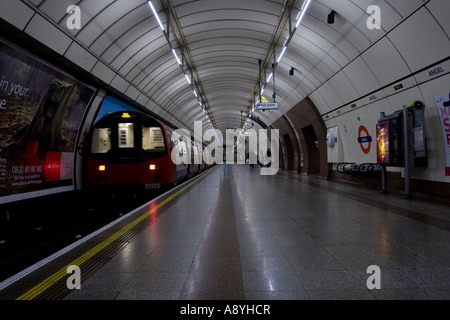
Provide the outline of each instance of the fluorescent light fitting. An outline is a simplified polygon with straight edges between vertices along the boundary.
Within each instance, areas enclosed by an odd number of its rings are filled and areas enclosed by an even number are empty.
[[[174,48],[172,48],[172,51],[179,65],[181,65],[182,64]]]
[[[267,80],[267,84],[269,82],[273,75],[273,71],[269,76]]]
[[[298,28],[302,20],[311,1],[312,0],[305,0],[305,2],[303,3],[301,11],[300,11],[298,19],[296,23],[295,28]]]
[[[195,90],[193,91],[195,96],[195,97],[199,97],[198,96]]]
[[[191,84],[191,81],[187,74],[185,74],[185,76],[189,84]]]
[[[153,2],[149,0],[148,2],[150,7],[153,12],[153,13],[157,20],[163,32],[165,30],[163,25],[154,7],[152,3]]]
[[[284,46],[282,51],[277,61],[277,63],[279,63],[287,48],[287,46]]]

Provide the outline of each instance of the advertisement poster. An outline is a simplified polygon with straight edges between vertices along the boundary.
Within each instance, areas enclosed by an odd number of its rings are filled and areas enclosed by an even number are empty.
[[[73,186],[73,168],[75,144],[81,122],[86,109],[90,102],[95,91],[34,58],[0,41],[0,204],[10,201],[11,196],[61,187]]]
[[[387,122],[385,123],[381,123],[377,125],[377,163],[385,164],[389,164],[390,163],[389,152],[389,123]]]
[[[434,97],[436,106],[438,110],[438,112],[441,122],[444,141],[445,154],[446,162],[446,166],[445,175],[450,177],[450,92],[442,95],[436,96]]]

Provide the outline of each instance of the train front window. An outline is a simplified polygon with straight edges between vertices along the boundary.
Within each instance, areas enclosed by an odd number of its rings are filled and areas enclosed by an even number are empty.
[[[132,123],[119,123],[118,126],[118,147],[121,148],[133,148],[134,146],[134,124]]]
[[[101,154],[106,153],[111,150],[111,128],[94,128],[92,137],[91,152],[94,153]]]
[[[164,152],[165,150],[164,136],[161,128],[159,127],[142,127],[142,147],[145,151],[154,152]]]

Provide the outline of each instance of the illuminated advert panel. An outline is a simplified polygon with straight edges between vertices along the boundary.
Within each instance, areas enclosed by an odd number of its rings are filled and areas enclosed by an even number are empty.
[[[389,149],[389,124],[390,123],[386,122],[385,123],[381,123],[377,125],[377,163],[384,164],[390,164]]]
[[[74,151],[80,125],[87,107],[96,91],[84,85],[65,74],[1,41],[0,42],[0,204],[25,198],[51,193],[73,189],[73,177]]]

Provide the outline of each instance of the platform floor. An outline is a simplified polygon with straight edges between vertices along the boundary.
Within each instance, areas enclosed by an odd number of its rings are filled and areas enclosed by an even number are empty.
[[[124,241],[120,248],[102,260],[102,266],[83,281],[80,290],[72,290],[64,299],[138,300],[143,299],[181,300],[225,299],[229,300],[258,299],[450,299],[450,207],[417,200],[404,200],[398,195],[383,195],[374,190],[285,172],[272,176],[261,176],[258,168],[250,168],[245,165],[221,165],[185,190],[168,199],[158,210],[158,216],[138,233]],[[368,289],[366,280],[373,275],[366,270],[371,265],[379,266],[381,289]]]

